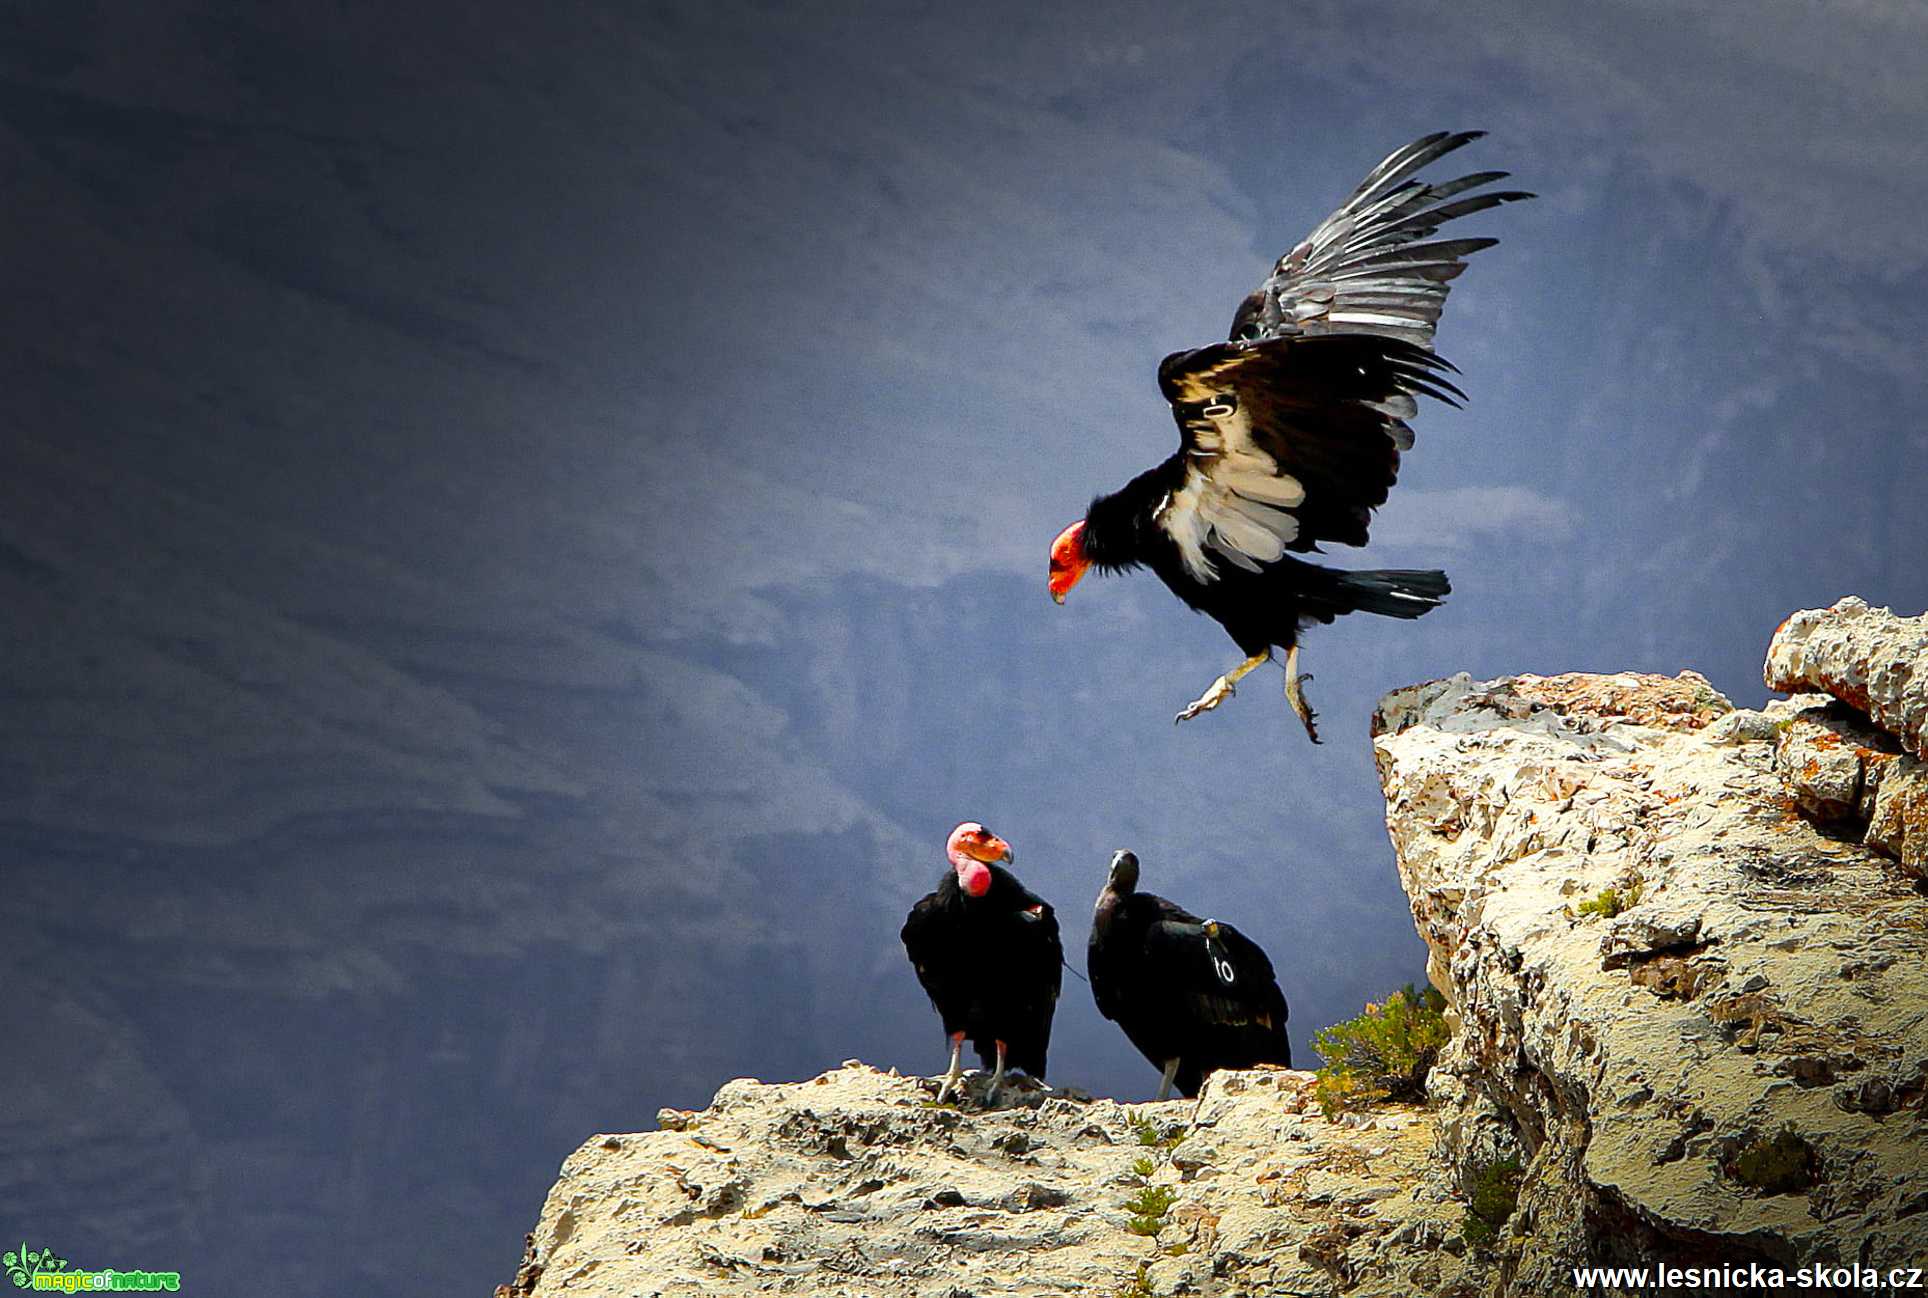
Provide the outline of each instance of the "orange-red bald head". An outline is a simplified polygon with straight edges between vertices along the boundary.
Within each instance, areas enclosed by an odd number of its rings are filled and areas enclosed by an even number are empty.
[[[1062,605],[1068,593],[1081,579],[1089,565],[1083,546],[1085,522],[1081,520],[1065,528],[1054,541],[1051,548],[1048,587],[1054,601]]]
[[[947,856],[957,874],[960,886],[967,895],[981,898],[989,889],[993,879],[987,863],[1014,861],[1014,854],[1009,845],[977,822],[963,822],[953,830],[947,842]]]

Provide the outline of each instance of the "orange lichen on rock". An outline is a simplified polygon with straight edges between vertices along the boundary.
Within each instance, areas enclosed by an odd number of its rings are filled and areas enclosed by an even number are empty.
[[[1805,610],[1790,617],[1774,634],[1763,668],[1763,679],[1769,688],[1792,693],[1825,692],[1863,714],[1918,759],[1928,757],[1928,615],[1908,619],[1849,596],[1827,609]]]
[[[1568,673],[1547,677],[1524,675],[1512,679],[1516,693],[1566,716],[1616,720],[1667,729],[1700,729],[1734,708],[1700,673],[1688,670],[1675,677],[1641,673],[1598,674]]]

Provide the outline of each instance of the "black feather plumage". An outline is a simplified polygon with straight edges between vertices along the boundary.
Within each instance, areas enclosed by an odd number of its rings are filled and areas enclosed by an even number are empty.
[[[1195,1096],[1205,1076],[1214,1070],[1263,1064],[1291,1065],[1291,1052],[1285,1029],[1289,1010],[1264,950],[1231,925],[1200,918],[1165,898],[1136,890],[1137,864],[1131,853],[1118,853],[1111,878],[1096,902],[1087,954],[1087,971],[1095,1002],[1102,1015],[1118,1023],[1136,1048],[1161,1072],[1173,1058],[1179,1061],[1173,1082],[1184,1096]]]
[[[1052,1020],[1060,991],[1063,954],[1058,923],[1050,905],[1024,887],[1008,870],[993,865],[990,887],[982,897],[971,897],[960,888],[956,874],[947,872],[939,887],[913,905],[900,934],[918,979],[942,1019],[946,1035],[964,1031],[986,1069],[995,1066],[995,1041],[1006,1041],[1008,1065],[1044,1080]]]
[[[1158,379],[1181,435],[1175,454],[1088,508],[1079,541],[1085,561],[1105,572],[1148,566],[1188,605],[1217,619],[1249,657],[1296,646],[1301,628],[1356,611],[1411,618],[1437,606],[1451,585],[1434,570],[1334,571],[1291,557],[1320,551],[1322,544],[1366,545],[1372,516],[1397,480],[1401,454],[1415,444],[1409,421],[1421,396],[1458,406],[1466,395],[1449,377],[1458,370],[1431,350],[1435,323],[1465,258],[1496,243],[1489,237],[1434,239],[1442,224],[1533,195],[1520,191],[1470,193],[1506,175],[1491,170],[1432,185],[1413,178],[1415,172],[1481,134],[1439,132],[1391,153],[1239,306],[1230,341],[1172,354],[1159,365]]]

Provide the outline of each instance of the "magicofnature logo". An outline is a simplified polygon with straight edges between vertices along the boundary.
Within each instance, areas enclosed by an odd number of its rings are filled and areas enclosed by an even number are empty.
[[[153,1272],[133,1270],[68,1271],[68,1259],[57,1257],[49,1247],[31,1250],[23,1240],[17,1250],[9,1250],[0,1260],[15,1287],[66,1293],[86,1292],[175,1291],[181,1289],[179,1272]]]

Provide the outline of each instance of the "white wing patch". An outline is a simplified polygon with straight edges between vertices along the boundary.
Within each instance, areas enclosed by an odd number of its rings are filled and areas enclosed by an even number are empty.
[[[1195,467],[1188,470],[1184,487],[1167,497],[1156,518],[1178,546],[1187,569],[1196,580],[1209,583],[1217,578],[1216,568],[1203,549],[1211,526],[1201,516],[1199,508],[1201,498],[1211,489],[1203,476]]]
[[[1298,537],[1300,520],[1286,511],[1303,503],[1306,493],[1300,480],[1281,472],[1275,460],[1252,443],[1248,416],[1240,409],[1190,424],[1195,449],[1183,486],[1160,507],[1158,520],[1178,546],[1189,573],[1200,582],[1216,581],[1218,570],[1213,555],[1253,572],[1284,556],[1286,545]]]

